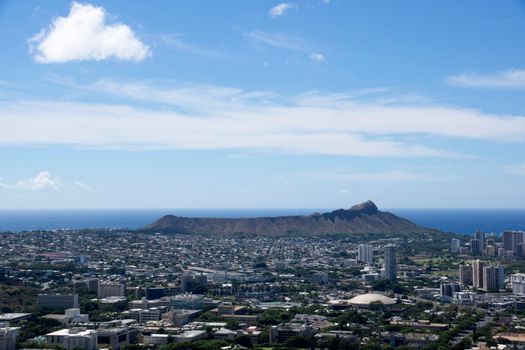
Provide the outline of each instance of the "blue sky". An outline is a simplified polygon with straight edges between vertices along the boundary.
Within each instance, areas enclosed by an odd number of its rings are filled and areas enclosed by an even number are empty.
[[[372,198],[382,208],[524,208],[525,184],[525,1],[345,1],[341,0],[269,1],[132,1],[0,1],[0,155],[0,208],[339,208]]]

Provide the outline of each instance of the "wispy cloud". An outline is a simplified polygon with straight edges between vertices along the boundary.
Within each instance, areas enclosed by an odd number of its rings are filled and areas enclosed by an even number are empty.
[[[62,63],[72,61],[81,61],[90,60],[99,61],[114,58],[120,60],[141,61],[152,54],[149,47],[139,40],[134,32],[129,26],[119,23],[107,23],[109,17],[104,8],[91,5],[73,2],[70,9],[70,13],[65,17],[56,17],[48,27],[29,39],[30,49],[35,61],[41,63]]]
[[[0,190],[5,189],[9,187],[8,185],[4,183],[2,178],[0,178]]]
[[[271,46],[290,50],[301,51],[308,51],[308,46],[305,41],[305,40],[297,36],[293,36],[281,33],[275,33],[258,30],[255,30],[250,32],[244,33],[244,36],[253,42]]]
[[[89,192],[94,192],[94,189],[90,186],[81,181],[75,180],[73,183],[79,188],[85,190]]]
[[[329,172],[310,174],[307,175],[307,177],[325,181],[327,180],[345,183],[384,183],[429,181],[443,181],[445,178],[412,171],[400,170],[387,170],[389,171],[371,172],[355,172],[351,171]]]
[[[446,80],[449,84],[458,86],[478,88],[525,88],[525,69],[511,69],[491,74],[483,74],[463,73],[449,77]]]
[[[159,43],[175,49],[181,52],[216,59],[228,59],[233,58],[225,53],[220,51],[200,46],[190,43],[185,39],[185,35],[180,33],[176,33],[174,34],[158,34],[147,36],[155,41]]]
[[[284,16],[291,9],[295,9],[299,6],[293,3],[282,3],[273,7],[269,10],[268,14],[271,18],[275,18]]]
[[[260,44],[277,48],[300,52],[308,55],[309,59],[315,62],[319,63],[326,60],[324,54],[317,52],[311,52],[316,49],[301,37],[282,33],[270,32],[259,30],[256,30],[244,33],[243,36],[255,44]]]
[[[479,111],[448,106],[417,104],[384,105],[373,100],[363,100],[359,93],[330,93],[312,92],[294,96],[281,96],[271,92],[249,91],[223,86],[201,85],[166,88],[138,82],[99,81],[85,86],[88,92],[96,89],[105,95],[120,96],[132,100],[133,105],[47,101],[20,101],[0,102],[0,144],[51,145],[55,144],[116,149],[234,150],[296,154],[322,154],[371,157],[451,157],[464,156],[455,149],[440,148],[426,142],[429,135],[446,141],[450,139],[473,139],[500,142],[525,142],[525,117],[490,114]],[[373,89],[366,93],[379,94],[382,89]],[[408,175],[397,173],[388,175],[402,177]],[[140,101],[157,102],[152,105]]]
[[[176,86],[174,87],[159,88],[149,84],[128,82],[123,83],[110,80],[100,80],[87,86],[76,86],[80,88],[96,91],[137,100],[148,101],[176,106],[183,109],[203,111],[218,111],[228,108],[235,110],[253,103],[263,103],[268,102],[275,98],[276,94],[270,91],[247,91],[237,88],[222,86],[195,84],[171,84]]]
[[[61,182],[47,171],[42,171],[37,175],[33,178],[17,182],[16,187],[31,190],[39,190],[48,189],[59,190],[62,186]]]

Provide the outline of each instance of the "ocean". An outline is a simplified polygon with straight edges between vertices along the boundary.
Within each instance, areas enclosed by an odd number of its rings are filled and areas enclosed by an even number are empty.
[[[246,217],[292,215],[306,215],[316,212],[326,212],[330,209],[135,209],[125,210],[0,210],[0,232],[8,231],[17,232],[29,230],[52,229],[111,228],[122,228],[135,229],[146,225],[167,214],[194,217]],[[499,233],[505,230],[525,230],[525,209],[384,209],[423,226],[463,234],[471,234],[478,230],[489,232]]]

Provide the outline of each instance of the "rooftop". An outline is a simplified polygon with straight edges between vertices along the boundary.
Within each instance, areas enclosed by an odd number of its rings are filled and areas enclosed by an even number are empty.
[[[380,302],[384,304],[385,305],[391,305],[395,304],[396,301],[393,299],[384,295],[375,293],[365,293],[367,294],[362,294],[355,297],[349,300],[349,303],[356,306],[364,306],[369,305],[374,302]]]

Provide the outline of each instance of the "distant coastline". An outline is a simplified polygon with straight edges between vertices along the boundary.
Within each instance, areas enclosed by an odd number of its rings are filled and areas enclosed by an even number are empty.
[[[306,215],[327,210],[320,208],[311,209],[145,209],[61,210],[0,210],[0,231],[47,230],[65,228],[75,229],[86,228],[113,228],[117,227],[135,229],[143,226],[166,214],[173,214],[192,217],[223,217],[227,218],[236,217],[293,215]],[[406,218],[420,225],[461,234],[472,234],[477,230],[499,233],[505,229],[525,230],[525,209],[384,209]]]

